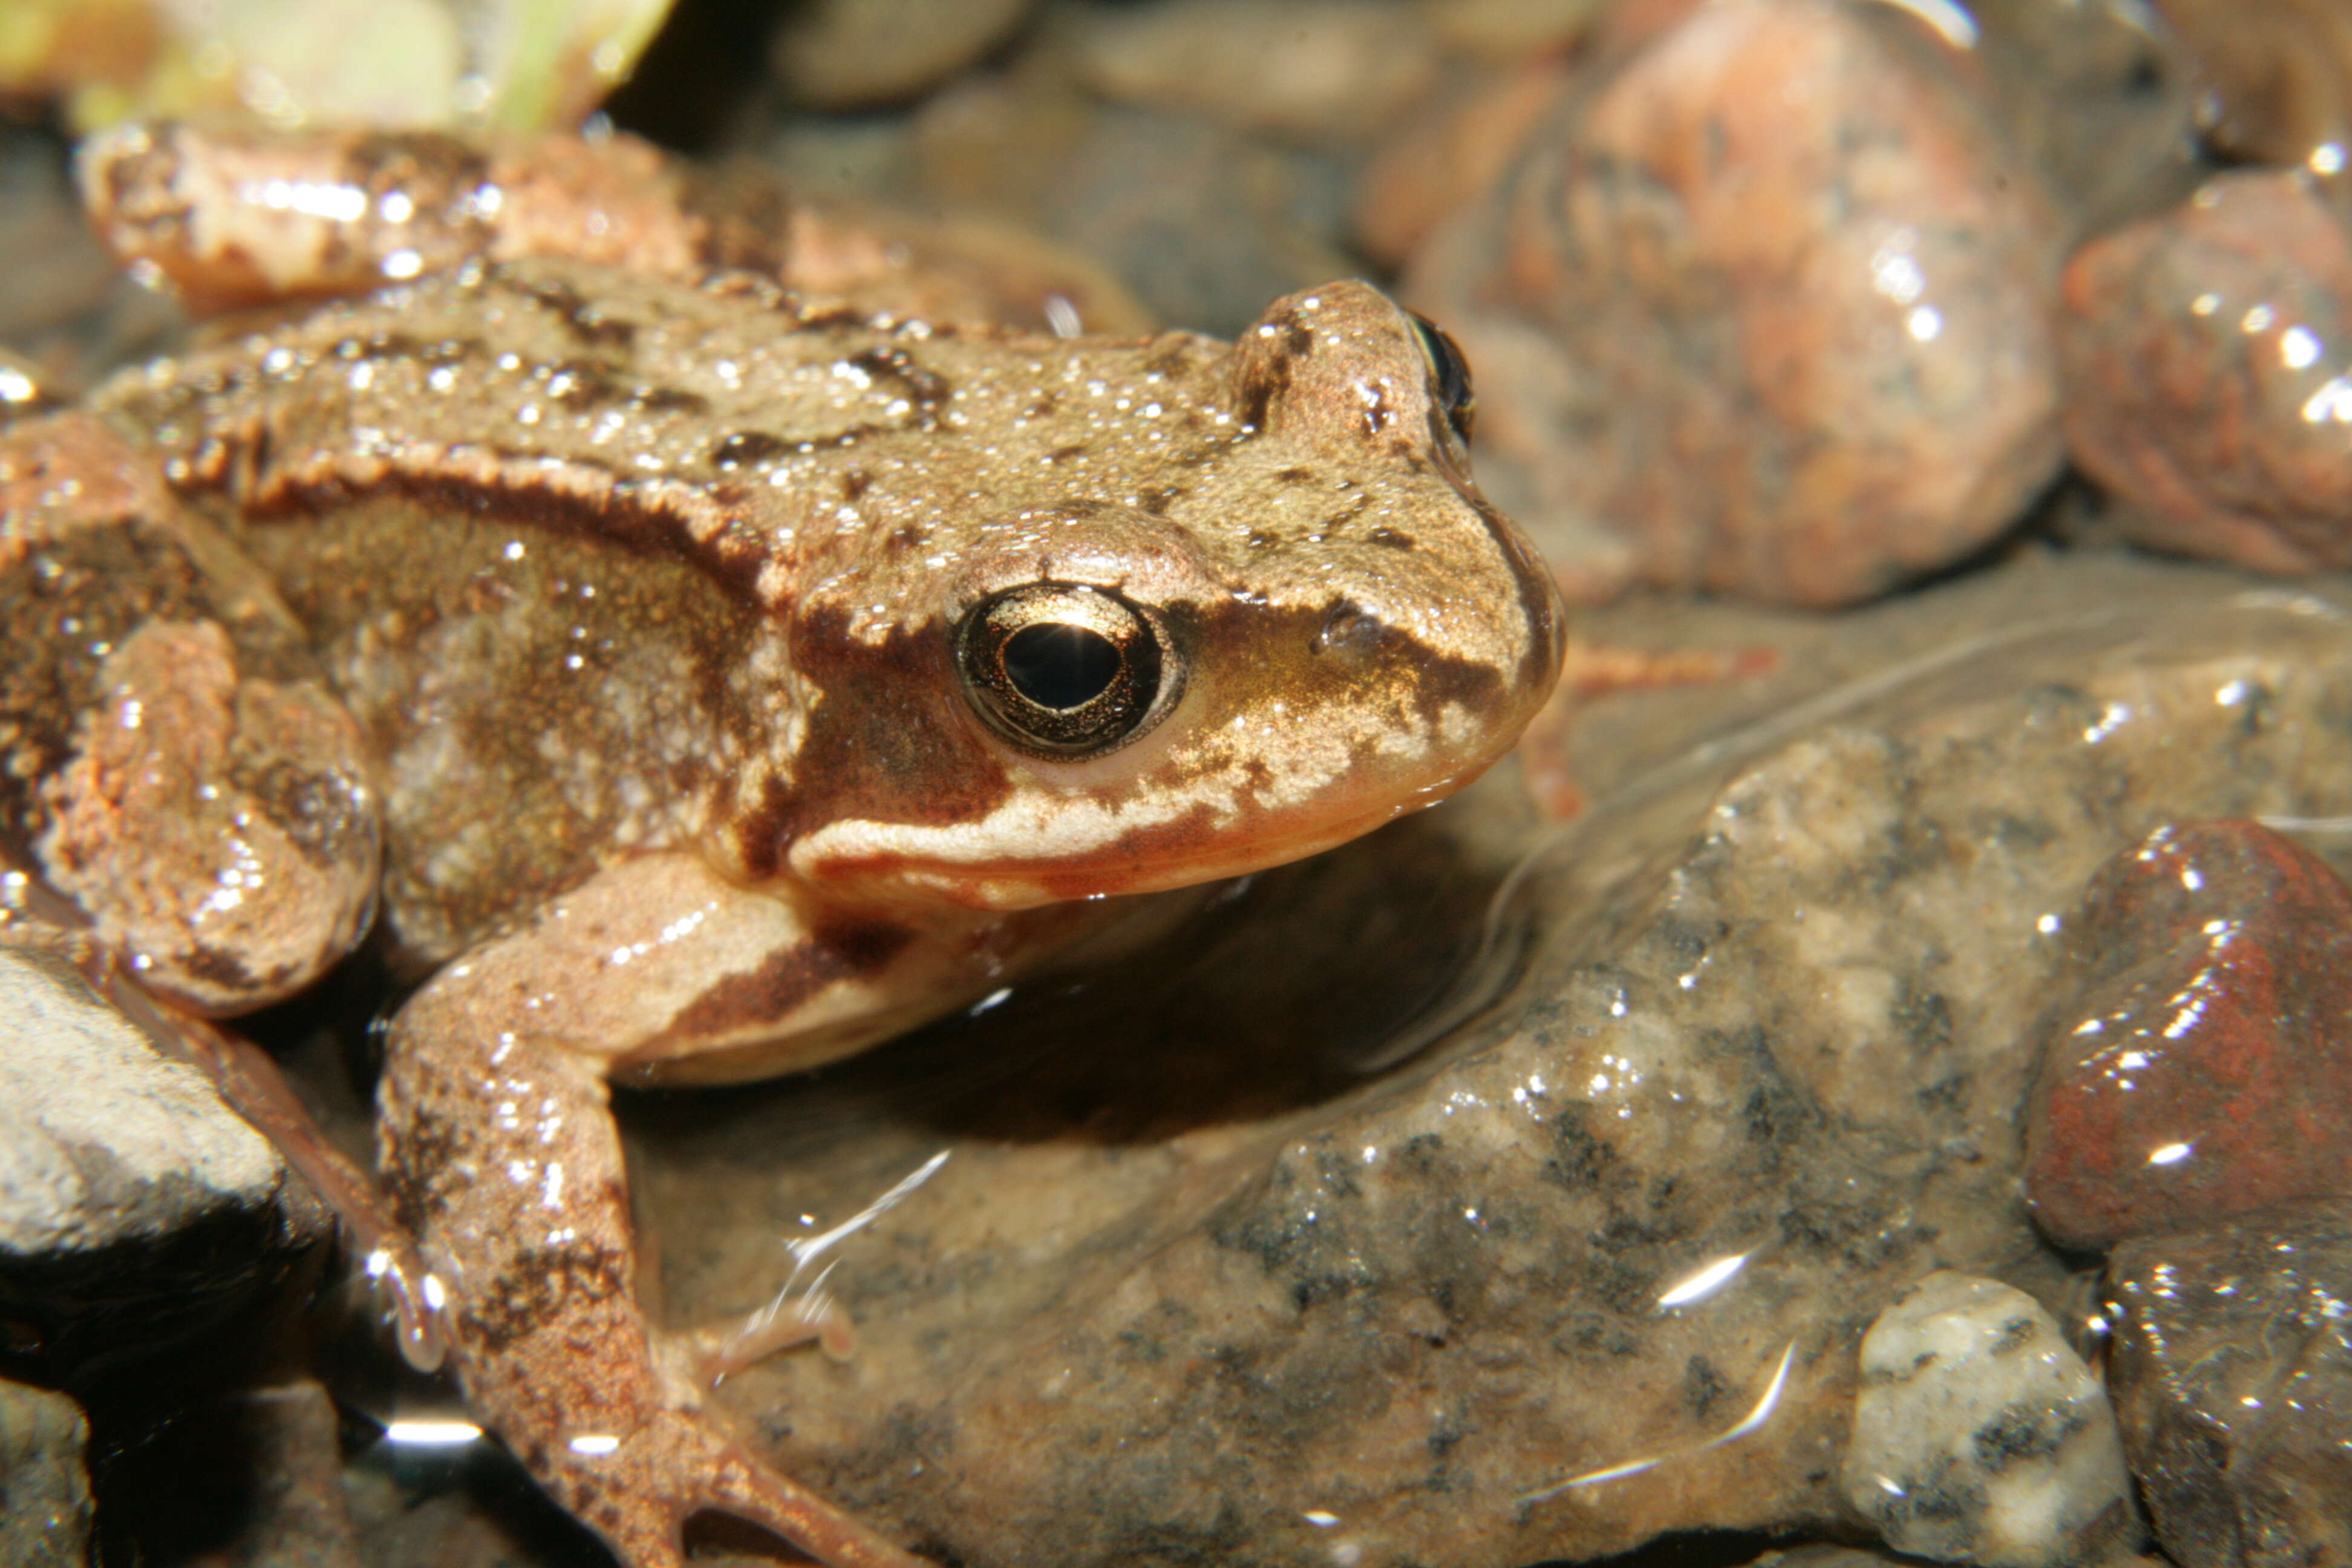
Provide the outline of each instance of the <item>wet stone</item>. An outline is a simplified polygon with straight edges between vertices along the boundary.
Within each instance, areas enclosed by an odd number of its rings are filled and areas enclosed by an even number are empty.
[[[1847,1499],[1897,1551],[1943,1561],[2016,1568],[2095,1562],[2137,1539],[2121,1445],[2105,1391],[2044,1309],[2030,1295],[1993,1279],[1940,1271],[1925,1278],[1879,1315],[1861,1346],[1862,1385],[1843,1472]]]
[[[2162,1550],[2183,1568],[2297,1568],[2352,1561],[2352,1199],[2288,1205],[2218,1224],[2127,1241],[2109,1259],[2108,1291],[2116,1327],[2108,1371],[2127,1449]]]
[[[2066,388],[2065,431],[2072,454],[2084,470],[2131,505],[2115,525],[2137,542],[2278,574],[2336,570],[2352,563],[2352,230],[2315,181],[2303,172],[2245,172],[2219,174],[2170,213],[2134,224],[2083,247],[2065,268],[2060,332]]]
[[[2294,1197],[2352,1192],[2352,893],[2324,861],[2283,836],[2248,821],[2167,825],[2102,868],[2067,923],[2078,974],[2024,1046],[2042,1061],[2027,1123],[2026,1190],[2042,1230],[2063,1247],[2101,1250],[2126,1237],[2243,1212]]]
[[[229,1310],[324,1232],[323,1214],[265,1138],[227,1109],[197,1068],[159,1056],[143,1033],[104,1003],[68,963],[47,952],[1,942],[0,949],[0,1310],[12,1351],[60,1375],[96,1352],[161,1342]]]
[[[1636,580],[1819,606],[1853,602],[1968,555],[2016,521],[2060,464],[2055,357],[2047,323],[2060,230],[2031,173],[2012,164],[1935,36],[1895,9],[1825,0],[1728,0],[1696,9],[1542,121],[1493,193],[1441,226],[1407,273],[1406,296],[1460,338],[1480,381],[1479,477],[1489,496],[1528,528],[1572,593],[1598,596]]]
[[[0,1379],[0,1560],[14,1568],[81,1568],[88,1560],[91,1507],[84,1458],[89,1432],[80,1408],[65,1394]]]

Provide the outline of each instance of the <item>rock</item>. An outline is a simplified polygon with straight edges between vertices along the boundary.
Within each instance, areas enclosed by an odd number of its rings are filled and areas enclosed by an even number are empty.
[[[2291,1568],[2352,1562],[2352,1338],[2344,1303],[2352,1294],[2352,1201],[2340,1199],[2288,1205],[2173,1234],[2134,1238],[2116,1249],[2107,1272],[2116,1331],[2108,1364],[2125,1440],[2161,1547],[2182,1568]]]
[[[144,1032],[104,1002],[72,966],[47,951],[2,942],[0,949],[0,1312],[15,1342],[8,1349],[59,1374],[101,1352],[161,1343],[232,1310],[257,1288],[282,1277],[292,1257],[324,1235],[324,1213],[261,1134],[229,1111],[197,1068],[159,1055]]]
[[[2066,389],[2065,432],[2077,464],[2132,506],[2116,526],[2137,542],[2279,574],[2336,570],[2352,563],[2352,230],[2305,174],[2245,172],[2218,175],[2170,214],[2132,225],[2082,248],[2064,269],[2060,335]]]
[[[84,1459],[89,1430],[80,1408],[67,1395],[0,1379],[0,1560],[14,1568],[82,1568],[89,1560],[91,1505]]]
[[[1273,7],[1253,0],[1152,0],[1150,4],[1087,12],[1078,37],[1078,73],[1087,87],[1113,100],[1170,112],[1197,114],[1235,129],[1320,144],[1358,143],[1386,129],[1430,89],[1437,75],[1433,40],[1417,10],[1381,0],[1291,0]]]
[[[1507,74],[1488,75],[1453,85],[1412,113],[1380,144],[1359,181],[1355,206],[1356,238],[1367,254],[1388,266],[1401,268],[1449,216],[1478,201],[1490,190],[1533,127],[1543,121],[1573,79],[1568,68],[1557,61],[1539,60]]]
[[[1599,617],[1593,631],[1775,643],[1783,666],[1766,679],[1596,702],[1580,734],[1594,805],[1513,881],[1487,964],[1474,963],[1489,889],[1531,828],[1507,780],[1346,853],[1255,879],[1169,951],[1043,986],[815,1078],[622,1104],[647,1233],[658,1240],[669,1321],[712,1323],[772,1300],[789,1271],[779,1240],[831,1227],[944,1148],[947,1164],[845,1248],[825,1286],[860,1325],[854,1359],[775,1358],[719,1390],[791,1472],[938,1552],[969,1563],[1423,1562],[1494,1568],[1622,1552],[1668,1531],[1806,1528],[1853,1517],[1841,1479],[1865,1330],[1888,1301],[1938,1268],[1996,1277],[2054,1305],[2071,1279],[2019,1200],[2017,1116],[2033,1066],[2016,1047],[2067,963],[2055,926],[2097,865],[2178,813],[2329,815],[2352,777],[2352,594],[2299,608],[2216,572],[2081,554],[2020,563],[1833,621],[1657,603]],[[1417,1057],[1397,1031],[1433,1008],[1441,1042]],[[2217,703],[2232,681],[2259,700]]]
[[[1339,247],[1346,227],[1347,169],[1332,155],[1269,146],[1213,123],[1142,110],[1018,93],[979,81],[942,94],[919,117],[918,138],[925,194],[946,205],[977,206],[1039,228],[1059,242],[1099,258],[1166,323],[1232,336],[1255,321],[1268,299],[1357,270]]]
[[[1855,601],[1969,554],[2014,521],[2058,468],[2055,366],[2047,324],[2057,229],[2030,175],[2005,165],[1997,141],[1926,30],[1895,12],[1828,0],[1730,0],[1697,8],[1548,119],[1491,195],[1440,229],[1408,273],[1406,296],[1460,338],[1480,383],[1479,476],[1490,497],[1529,528],[1572,593],[1607,594],[1633,579],[1822,606]]]
[[[2124,1237],[2257,1209],[2286,1199],[2352,1192],[2352,893],[2324,861],[2279,835],[2248,821],[2167,825],[2102,868],[2065,923],[2076,966],[2066,995],[2022,1045],[2042,1061],[2027,1121],[2025,1187],[2042,1229],[2063,1247],[2102,1251]],[[2231,706],[2257,697],[2224,688],[2219,696]]]
[[[1561,53],[1574,47],[1594,28],[1605,8],[1602,0],[1422,0],[1421,9],[1438,42],[1448,51],[1494,65],[1510,67],[1533,56]]]
[[[1981,90],[1988,113],[2017,156],[2052,188],[2069,243],[2161,209],[2189,194],[2204,169],[2195,141],[2196,83],[2191,64],[2163,21],[2143,5],[2083,5],[2076,0],[1974,0],[1966,9],[1979,31],[1972,56],[1981,67]]]
[[[1847,1499],[1898,1552],[1941,1561],[2017,1568],[2097,1562],[2138,1538],[2121,1445],[2105,1390],[2034,1298],[1995,1280],[1945,1270],[1927,1276],[1880,1313],[1861,1344],[1862,1385],[1843,1472]]]
[[[1013,34],[1031,9],[1031,0],[803,0],[790,9],[774,39],[773,57],[776,73],[798,101],[816,109],[837,110],[869,107],[909,100],[970,64]]]
[[[2352,16],[2335,0],[2277,0],[2252,8],[2220,0],[2158,0],[2156,8],[2183,38],[2205,93],[2209,134],[2221,151],[2239,159],[2278,164],[2301,164],[2319,147],[2332,143],[2342,149],[2352,133]]]

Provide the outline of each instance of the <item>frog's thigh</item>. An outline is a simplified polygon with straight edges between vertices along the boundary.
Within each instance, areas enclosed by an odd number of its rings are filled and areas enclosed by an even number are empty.
[[[257,570],[174,500],[121,438],[88,416],[69,413],[0,434],[0,595],[10,630],[0,648],[0,832],[6,853],[81,909],[106,946],[127,956],[143,984],[211,1014],[244,1011],[297,990],[352,943],[365,922],[376,882],[378,832],[357,728],[326,688],[297,626]]]
[[[676,1563],[678,1526],[695,1510],[717,1507],[773,1528],[830,1563],[908,1563],[912,1560],[765,1468],[698,1405],[699,1390],[663,1379],[635,1298],[622,1151],[607,1108],[606,1072],[667,1040],[730,1037],[745,1014],[740,992],[759,984],[781,999],[784,972],[825,968],[824,927],[786,901],[725,885],[688,854],[658,854],[614,866],[540,914],[529,927],[446,966],[396,1020],[380,1096],[380,1135],[395,1199],[450,1288],[449,1337],[477,1414],[498,1431],[562,1504],[605,1536],[632,1565]]]

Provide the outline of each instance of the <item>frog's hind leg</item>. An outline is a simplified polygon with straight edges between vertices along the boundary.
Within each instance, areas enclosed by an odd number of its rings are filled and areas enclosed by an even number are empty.
[[[614,1058],[661,1036],[683,1016],[709,1018],[710,988],[730,976],[807,968],[809,933],[788,905],[720,883],[685,856],[653,856],[612,869],[542,913],[533,925],[450,965],[405,1007],[394,1025],[378,1106],[387,1178],[400,1210],[450,1292],[446,1338],[472,1405],[562,1505],[606,1538],[631,1568],[669,1568],[681,1562],[680,1530],[693,1513],[716,1510],[771,1531],[835,1568],[919,1568],[919,1560],[768,1467],[734,1436],[673,1346],[657,1341],[638,1303],[622,1149],[610,1116],[604,1076]]]

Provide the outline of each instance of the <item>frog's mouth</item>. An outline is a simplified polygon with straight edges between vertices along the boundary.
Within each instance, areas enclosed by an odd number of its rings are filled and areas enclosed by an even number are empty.
[[[1401,791],[1365,784],[1319,796],[1311,810],[1268,808],[1244,801],[1196,799],[1144,821],[1101,805],[1032,797],[1014,800],[977,823],[941,826],[865,821],[838,821],[793,847],[793,868],[812,882],[886,900],[901,898],[995,910],[1019,910],[1050,903],[1161,891],[1248,874],[1318,854],[1444,799],[1477,777],[1509,747],[1507,740],[1415,788]]]

